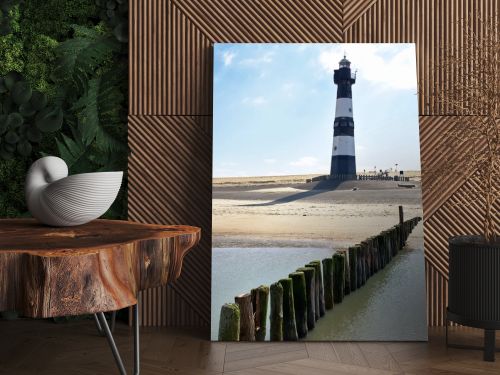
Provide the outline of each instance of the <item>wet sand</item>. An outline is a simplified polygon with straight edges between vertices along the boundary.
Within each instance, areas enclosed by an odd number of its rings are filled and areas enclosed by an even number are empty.
[[[404,184],[414,184],[415,188],[398,187],[398,183],[393,181],[347,181],[335,186],[330,183],[279,183],[242,182],[233,184],[226,182],[213,184],[213,247],[273,247],[348,246],[395,224],[399,221],[398,205],[403,205],[406,218],[422,215],[420,182],[416,180]]]

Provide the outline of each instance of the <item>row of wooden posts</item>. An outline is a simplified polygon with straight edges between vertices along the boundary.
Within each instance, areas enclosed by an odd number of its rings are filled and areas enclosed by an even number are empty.
[[[346,296],[363,286],[369,278],[387,265],[404,245],[411,232],[422,218],[416,217],[409,220],[403,221],[389,229],[367,239],[347,250],[339,250],[331,257],[313,261],[298,269],[279,281],[268,286],[261,285],[250,292],[235,297],[235,303],[224,304],[221,308],[218,337],[220,341],[265,341],[269,300],[270,298],[270,341],[295,341],[305,337],[309,330],[314,329],[316,321],[336,304],[341,303]]]

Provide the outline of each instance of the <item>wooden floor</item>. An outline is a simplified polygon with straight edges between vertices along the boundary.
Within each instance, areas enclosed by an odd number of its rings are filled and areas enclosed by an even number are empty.
[[[429,343],[227,343],[213,343],[203,339],[208,333],[190,329],[147,329],[141,330],[142,375],[170,374],[183,375],[213,374],[264,375],[292,374],[296,375],[375,374],[500,374],[500,352],[497,363],[482,362],[482,351],[445,349],[443,329],[431,329]],[[12,322],[0,321],[0,374],[24,375],[29,374],[50,375],[118,374],[110,350],[104,338],[98,336],[92,320],[56,324],[46,321],[21,320]],[[115,337],[129,369],[131,365],[131,330],[123,324],[118,324]],[[481,331],[452,328],[451,337],[456,343],[481,344]],[[496,340],[499,348],[500,340]]]

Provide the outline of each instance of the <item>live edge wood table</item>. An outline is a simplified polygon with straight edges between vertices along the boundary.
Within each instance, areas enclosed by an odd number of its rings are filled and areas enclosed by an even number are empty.
[[[132,306],[134,333],[134,373],[138,375],[140,370],[139,353],[139,331],[137,297],[139,291],[168,284],[180,276],[184,256],[200,240],[200,229],[196,227],[154,225],[112,220],[96,220],[81,226],[57,228],[45,226],[32,219],[0,219],[0,311],[14,310],[27,317],[44,318],[73,315],[94,314],[98,328],[107,338],[121,374],[127,374],[125,369],[104,313]]]

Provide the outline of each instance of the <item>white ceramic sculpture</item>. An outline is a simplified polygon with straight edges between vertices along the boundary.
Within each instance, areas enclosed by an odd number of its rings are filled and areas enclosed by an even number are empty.
[[[103,215],[109,208],[116,198],[122,182],[123,172],[107,172],[85,173],[68,176],[68,168],[64,160],[53,156],[47,156],[35,161],[30,168],[27,175],[25,187],[25,195],[29,211],[39,221],[50,226],[72,226],[84,224]]]

